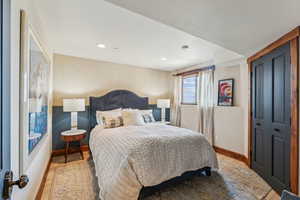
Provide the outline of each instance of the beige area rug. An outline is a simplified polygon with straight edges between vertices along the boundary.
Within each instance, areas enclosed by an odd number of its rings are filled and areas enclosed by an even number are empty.
[[[144,198],[141,200],[251,200],[264,199],[271,190],[271,189],[257,174],[248,168],[245,164],[230,158],[220,155],[218,155],[220,170],[212,172],[212,176],[208,177],[204,176],[196,176],[179,184],[167,187],[152,195]],[[64,164],[64,156],[54,158],[49,171],[42,197],[43,200],[98,200],[98,191],[97,180],[95,176],[93,161],[89,158],[89,154],[85,153],[86,160],[80,160],[80,154],[72,154],[69,159],[70,163]]]

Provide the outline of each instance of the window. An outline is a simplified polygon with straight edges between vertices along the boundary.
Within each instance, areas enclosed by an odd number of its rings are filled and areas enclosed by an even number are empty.
[[[189,76],[183,77],[182,82],[182,104],[197,104],[197,82],[198,76],[196,75],[191,75],[193,76]]]

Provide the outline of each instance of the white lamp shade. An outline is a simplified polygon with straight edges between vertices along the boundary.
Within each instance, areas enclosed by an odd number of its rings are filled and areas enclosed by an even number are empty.
[[[160,108],[170,108],[170,99],[158,99],[157,102],[157,107]]]
[[[66,112],[76,112],[85,111],[85,99],[63,99],[63,111]]]

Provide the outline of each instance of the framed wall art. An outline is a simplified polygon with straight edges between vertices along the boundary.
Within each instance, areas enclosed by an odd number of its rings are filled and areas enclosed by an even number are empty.
[[[42,47],[37,35],[34,32],[29,23],[25,12],[21,10],[21,52],[20,75],[20,136],[21,140],[20,145],[21,167],[21,171],[24,172],[39,150],[38,146],[48,132],[49,104],[49,93],[51,62],[48,55]]]
[[[233,106],[234,88],[234,79],[225,79],[223,80],[219,80],[218,85],[218,106]]]

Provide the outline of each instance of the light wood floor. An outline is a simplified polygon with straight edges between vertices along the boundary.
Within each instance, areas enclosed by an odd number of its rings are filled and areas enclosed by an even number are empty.
[[[267,196],[265,199],[266,200],[280,200],[280,196],[274,191],[272,190]]]
[[[54,193],[58,191],[53,189],[58,184],[64,185],[68,184],[72,191],[65,190],[61,191],[65,193],[70,193],[68,197],[64,197],[63,200],[69,199],[73,200],[75,195],[78,196],[74,199],[78,200],[82,200],[99,199],[94,195],[98,193],[95,190],[86,186],[89,185],[93,175],[87,178],[86,174],[90,174],[83,171],[90,167],[85,164],[90,159],[90,155],[88,152],[84,152],[85,161],[80,160],[80,155],[71,155],[68,163],[66,165],[64,162],[64,157],[62,156],[54,157],[52,163],[50,164],[50,168],[45,182],[45,186],[43,190],[40,194],[37,200],[58,200],[63,199],[57,197]],[[76,176],[80,179],[79,184],[75,184],[69,180],[58,180],[57,175],[59,173],[66,173],[66,176],[70,177],[68,170],[72,171],[72,173],[78,173],[73,175]],[[224,166],[227,168],[236,165],[245,165],[239,161],[219,155],[218,157],[221,158],[218,162],[224,162],[224,158],[226,161]],[[266,194],[258,200],[280,200],[279,195],[275,191],[271,190],[267,190]],[[85,193],[84,195],[80,194],[82,187],[86,187],[84,189]],[[65,176],[60,176],[60,179],[64,179]],[[79,194],[74,194],[77,190]],[[255,187],[253,183],[251,187]],[[56,171],[59,169],[61,171]]]

